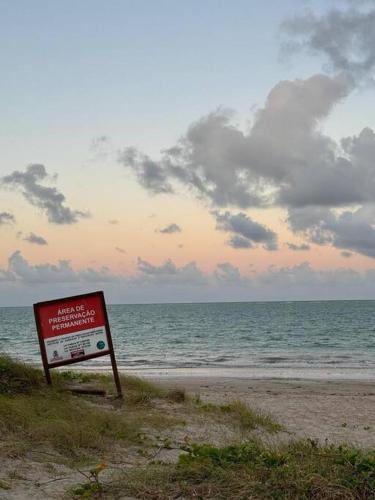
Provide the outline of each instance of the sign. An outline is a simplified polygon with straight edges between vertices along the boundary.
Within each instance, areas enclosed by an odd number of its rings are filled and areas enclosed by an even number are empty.
[[[48,301],[34,304],[34,312],[43,363],[48,384],[52,382],[48,371],[52,368],[90,359],[105,355],[110,355],[116,384],[119,396],[122,394],[117,369],[103,292],[94,292],[87,294]]]
[[[78,361],[82,358],[92,357],[93,354],[109,354],[108,342],[102,301],[100,295],[95,294],[75,298],[37,304],[38,312],[38,319],[46,353],[48,364],[53,365],[70,360]]]

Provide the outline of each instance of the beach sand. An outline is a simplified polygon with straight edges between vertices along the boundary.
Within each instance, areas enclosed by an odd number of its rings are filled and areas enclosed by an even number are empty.
[[[321,444],[329,443],[353,445],[362,448],[375,448],[375,382],[268,379],[256,379],[228,377],[170,376],[161,378],[149,377],[150,381],[159,383],[165,388],[184,388],[189,396],[199,396],[201,400],[221,404],[240,399],[253,408],[269,413],[285,428],[273,435],[260,429],[251,430],[252,435],[272,444],[303,438],[311,439]],[[54,458],[56,450],[40,448],[28,449],[24,456],[0,456],[1,478],[11,485],[11,490],[0,489],[0,499],[22,500],[26,498],[67,498],[67,490],[85,481],[78,469],[67,467]],[[186,437],[197,443],[207,442],[219,446],[249,438],[223,422],[207,418],[207,415],[191,412],[189,407],[166,400],[158,400],[154,403],[165,415],[183,419],[186,425],[157,430],[157,435],[149,428],[148,433],[158,442],[157,459],[163,462],[176,462],[181,452],[180,445],[185,442]],[[133,460],[135,464],[148,463],[148,454],[138,455],[138,446],[124,449],[114,447],[113,451],[104,461],[109,463],[109,468],[103,475],[104,481],[111,481],[111,473],[122,464],[124,453],[127,461]],[[93,399],[91,403],[101,408],[102,401]],[[117,404],[107,408],[117,412]]]
[[[288,434],[291,438],[309,438],[317,441],[322,444],[325,442],[338,444],[345,443],[367,448],[375,448],[375,382],[353,381],[344,381],[284,380],[278,379],[256,380],[240,378],[214,377],[168,377],[157,380],[163,385],[169,387],[184,387],[188,393],[200,396],[202,400],[209,400],[213,402],[222,403],[239,399],[256,409],[262,410],[273,415],[275,419],[285,427]]]

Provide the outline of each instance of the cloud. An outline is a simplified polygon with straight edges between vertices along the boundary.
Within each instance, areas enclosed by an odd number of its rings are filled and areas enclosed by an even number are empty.
[[[330,74],[317,74],[308,78],[280,81],[270,91],[263,106],[252,116],[251,126],[245,129],[236,124],[233,111],[220,108],[194,121],[181,136],[180,140],[162,149],[158,157],[153,158],[134,147],[125,147],[118,152],[118,162],[134,175],[139,184],[152,195],[189,192],[212,210],[239,210],[251,234],[231,228],[232,214],[219,229],[229,233],[228,244],[235,248],[251,248],[257,244],[269,250],[277,247],[276,233],[254,221],[245,211],[255,208],[281,207],[287,211],[290,228],[297,234],[303,233],[308,241],[375,257],[375,242],[373,224],[375,209],[375,177],[374,173],[375,133],[368,126],[354,136],[335,140],[324,132],[323,125],[334,109],[363,81],[372,78],[375,65],[375,2],[346,0],[345,7],[330,9],[323,14],[308,13],[285,21],[283,28],[292,45],[324,56],[333,70]],[[96,138],[95,147],[106,144],[107,136]],[[251,233],[263,230],[264,239],[254,239]]]
[[[214,272],[215,277],[219,283],[223,283],[228,285],[232,285],[245,284],[247,280],[241,276],[239,269],[228,262],[218,263]]]
[[[233,235],[228,241],[229,246],[236,249],[246,249],[253,248],[253,246],[252,242],[248,239],[242,236],[238,235]]]
[[[272,266],[264,272],[250,276],[242,275],[237,267],[228,262],[219,263],[212,273],[204,273],[194,262],[179,266],[169,259],[160,264],[154,264],[139,258],[137,272],[132,276],[114,274],[107,268],[95,269],[91,268],[74,269],[68,261],[61,261],[56,264],[47,263],[35,265],[26,260],[17,250],[9,257],[7,269],[0,269],[0,298],[2,302],[12,304],[30,302],[48,297],[72,295],[76,293],[82,293],[98,285],[105,290],[109,301],[114,302],[173,302],[177,301],[190,302],[216,300],[306,300],[375,298],[375,268],[362,272],[346,268],[326,270],[313,269],[308,262],[293,266],[283,267]]]
[[[135,283],[144,283],[160,285],[192,285],[197,286],[207,284],[207,279],[202,272],[197,266],[195,262],[192,262],[180,267],[176,266],[171,259],[167,259],[164,263],[158,266],[152,264],[138,257],[137,266],[139,274],[135,279]]]
[[[342,257],[347,258],[351,258],[353,254],[350,252],[346,251],[342,251],[341,254]]]
[[[225,151],[229,148],[237,157],[237,150],[243,146],[245,138],[242,132],[232,127],[230,120],[231,114],[227,111],[219,110],[192,124],[185,135],[178,144],[164,151],[160,161],[152,160],[133,148],[127,149],[120,155],[120,162],[134,170],[139,183],[152,193],[174,193],[173,182],[178,182],[192,190],[198,197],[210,199],[215,206],[226,206],[233,203],[243,208],[253,205],[259,205],[261,201],[255,189],[250,190],[246,179],[242,180],[239,174],[243,169],[241,165],[231,164],[230,152]]]
[[[175,223],[171,223],[165,227],[158,230],[156,231],[163,234],[171,234],[181,232],[181,227]]]
[[[49,177],[44,166],[40,164],[33,164],[28,166],[24,172],[17,170],[6,176],[0,179],[0,186],[16,189],[21,189],[24,197],[30,204],[40,209],[46,213],[49,222],[56,224],[74,224],[81,218],[89,216],[88,214],[77,210],[73,210],[65,205],[65,196],[55,188],[43,186],[40,182],[46,181]]]
[[[290,210],[289,215],[289,222],[292,229],[303,234],[311,241],[320,245],[330,244],[336,248],[350,250],[370,257],[375,258],[375,212],[374,207],[365,205],[355,210],[346,210],[339,212],[326,208],[320,208],[306,207]]]
[[[110,150],[110,138],[106,135],[99,135],[92,140],[89,148],[92,155],[90,159],[91,162],[106,161],[112,153]]]
[[[333,289],[337,295],[342,295],[339,293],[340,287],[347,287],[351,294],[354,288],[358,290],[362,286],[366,288],[366,292],[370,287],[375,292],[373,280],[375,275],[374,269],[361,273],[349,268],[341,268],[329,270],[321,270],[313,269],[307,261],[300,264],[289,267],[272,267],[258,277],[257,280],[258,285],[265,285],[280,289],[284,289],[285,293],[292,289],[305,289],[304,296],[308,288],[315,289],[324,290],[324,287],[328,287],[331,295]]]
[[[109,137],[105,135],[99,135],[92,140],[90,146],[90,151],[91,151],[96,154],[102,155],[104,153],[103,149],[106,149],[109,143]]]
[[[281,27],[293,39],[286,46],[286,50],[295,49],[293,50],[306,49],[313,53],[324,56],[333,70],[345,72],[356,79],[364,78],[372,78],[375,65],[375,6],[373,1],[367,2],[355,0],[351,2],[349,8],[345,10],[334,8],[321,15],[316,15],[312,12],[286,20]]]
[[[8,212],[0,212],[0,225],[11,224],[15,222],[15,216]]]
[[[350,211],[359,206],[366,213],[371,235],[372,214],[375,210],[375,178],[373,174],[375,153],[375,132],[367,126],[357,135],[342,138],[339,143],[323,133],[320,125],[329,115],[333,108],[349,94],[353,87],[352,81],[342,75],[329,76],[318,74],[304,80],[280,81],[270,92],[263,108],[257,112],[252,126],[248,132],[243,131],[232,123],[232,116],[226,110],[218,110],[193,123],[179,142],[171,148],[164,150],[160,160],[153,162],[157,172],[157,187],[169,185],[168,189],[158,189],[143,178],[143,171],[139,165],[143,155],[133,150],[133,163],[137,164],[138,179],[145,188],[155,192],[175,191],[177,183],[188,187],[198,198],[209,202],[214,207],[229,206],[243,208],[283,207],[287,211],[291,229],[296,232],[300,231],[296,218],[298,214],[315,219],[309,230],[303,221],[302,229],[307,231],[310,241],[345,248],[370,256],[375,256],[375,241],[367,236],[365,244],[357,241],[354,232],[362,233],[364,226],[363,217],[336,214],[340,210]],[[239,231],[233,231],[229,244],[235,248],[251,248],[255,241]],[[334,221],[329,223],[321,222],[324,232],[315,225],[318,211]],[[265,247],[269,249],[276,246],[270,244]]]
[[[152,159],[133,148],[127,149],[128,154],[121,157],[120,161],[135,172],[140,184],[152,192],[176,192],[178,185],[188,189],[199,199],[215,208],[238,208],[242,210],[254,208],[281,207],[287,211],[290,229],[298,234],[302,233],[308,241],[322,245],[327,245],[375,258],[375,177],[374,172],[375,132],[367,126],[357,134],[338,141],[323,132],[322,125],[336,107],[362,82],[374,79],[375,55],[375,4],[373,0],[347,0],[339,7],[331,8],[322,14],[307,13],[286,20],[281,27],[288,38],[288,49],[304,49],[325,57],[333,71],[330,75],[317,74],[307,78],[279,82],[270,91],[263,107],[255,112],[250,129],[244,130],[234,123],[232,111],[220,108],[192,123],[176,144],[162,150],[159,159]],[[221,229],[232,233],[228,242],[233,248],[251,248],[255,242],[240,231],[230,231],[228,220]],[[291,244],[290,249],[297,251],[305,248]],[[149,164],[152,176],[147,170]]]
[[[234,248],[251,248],[255,244],[262,244],[263,248],[267,250],[277,250],[277,237],[276,233],[262,225],[254,221],[244,213],[230,214],[229,212],[221,213],[217,211],[212,212],[216,219],[216,228],[221,231],[232,233],[232,235],[228,242],[228,244]]]
[[[349,181],[351,186],[355,172],[342,160],[336,157],[336,143],[318,131],[319,122],[325,118],[336,104],[348,94],[351,86],[345,78],[316,75],[305,80],[285,81],[278,83],[269,94],[264,108],[257,113],[253,126],[248,134],[232,124],[232,114],[225,110],[218,110],[193,123],[177,145],[163,151],[160,161],[150,160],[133,148],[121,157],[121,162],[134,170],[141,185],[152,192],[173,192],[172,183],[178,182],[190,188],[197,196],[209,200],[216,207],[235,206],[240,208],[263,207],[271,205],[325,203],[337,202],[330,199],[329,187],[334,188],[335,175],[343,175],[346,190],[339,199],[340,204],[354,199],[347,185]],[[152,178],[143,166],[150,163],[155,174]],[[310,191],[306,189],[305,183],[309,179],[313,184]]]
[[[118,153],[118,161],[123,165],[132,169],[136,175],[138,182],[146,189],[153,194],[168,193],[172,193],[173,189],[167,178],[167,175],[163,168],[156,162],[152,160],[146,155],[142,154],[132,147],[129,147]]]
[[[63,283],[70,284],[110,283],[127,286],[160,286],[164,285],[195,286],[208,284],[207,278],[194,262],[178,267],[169,259],[159,265],[152,264],[138,257],[137,266],[137,273],[133,276],[126,276],[111,273],[107,266],[99,269],[87,268],[76,270],[72,267],[69,261],[61,260],[56,264],[45,263],[36,265],[32,264],[17,250],[9,256],[7,269],[0,269],[0,281],[17,283],[26,285],[39,284],[59,284]]]
[[[117,252],[124,254],[126,253],[125,249],[124,249],[120,247],[116,246],[115,249]]]
[[[96,137],[91,141],[90,148],[91,150],[95,150],[102,147],[104,145],[108,144],[109,140],[109,138],[108,136],[103,134]]]
[[[24,241],[41,246],[44,246],[48,244],[46,240],[42,237],[34,234],[34,233],[31,232],[28,236],[24,237]]]
[[[290,250],[295,251],[306,251],[310,250],[310,245],[303,243],[299,245],[293,243],[289,243],[288,241],[287,245]]]
[[[138,257],[137,266],[137,273],[133,276],[126,276],[111,273],[107,266],[99,269],[87,268],[76,270],[72,267],[69,261],[61,260],[56,264],[48,263],[33,265],[17,250],[8,257],[8,265],[6,269],[0,269],[0,281],[7,282],[21,283],[25,285],[38,284],[53,284],[66,283],[70,284],[85,283],[106,283],[121,284],[125,286],[171,285],[190,286],[206,285],[209,280],[194,262],[177,267],[170,258],[158,266]]]
[[[39,284],[77,283],[81,282],[90,283],[99,283],[114,282],[118,281],[118,277],[110,273],[107,267],[103,267],[98,270],[88,268],[78,271],[74,270],[70,265],[69,261],[61,260],[56,264],[49,264],[49,263],[34,265],[29,263],[22,255],[20,251],[15,251],[8,259],[8,268],[0,270],[0,280],[4,281],[21,283],[26,285]]]

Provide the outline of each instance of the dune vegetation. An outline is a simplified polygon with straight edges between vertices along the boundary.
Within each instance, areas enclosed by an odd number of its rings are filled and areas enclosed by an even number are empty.
[[[53,370],[53,386],[47,387],[42,370],[0,355],[0,498],[21,497],[23,491],[28,491],[28,498],[114,498],[167,499],[171,498],[276,499],[375,499],[375,451],[332,445],[319,446],[314,440],[296,441],[286,439],[287,433],[271,416],[252,409],[239,401],[217,404],[201,400],[198,396],[188,395],[180,388],[170,390],[136,377],[122,376],[124,400],[116,399],[110,375]],[[72,386],[101,388],[107,393],[105,397],[74,394]]]

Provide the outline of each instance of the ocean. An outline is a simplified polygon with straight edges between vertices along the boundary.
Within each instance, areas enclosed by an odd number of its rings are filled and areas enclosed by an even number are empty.
[[[265,378],[354,379],[375,380],[375,301],[314,301],[310,302],[273,302],[225,303],[122,305],[109,305],[108,312],[119,370],[146,376],[227,376]],[[20,359],[41,365],[40,355],[32,308],[28,307],[0,308],[0,351]],[[109,357],[105,356],[74,366],[74,368],[103,370],[110,369]]]

